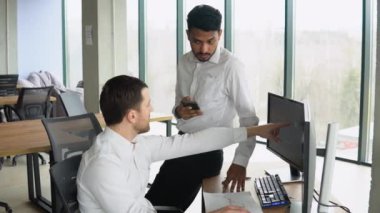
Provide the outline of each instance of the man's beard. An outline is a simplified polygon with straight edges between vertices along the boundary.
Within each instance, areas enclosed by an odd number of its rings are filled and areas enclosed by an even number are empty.
[[[213,54],[206,53],[200,54],[202,53],[197,53],[196,56],[196,58],[200,61],[204,62],[209,61],[212,55]]]

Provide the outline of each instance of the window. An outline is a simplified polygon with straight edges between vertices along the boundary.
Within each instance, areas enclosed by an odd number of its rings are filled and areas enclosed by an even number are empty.
[[[147,83],[149,86],[152,99],[152,103],[155,111],[169,113],[174,105],[175,95],[176,69],[176,0],[170,0],[160,1],[152,0],[147,0],[147,26],[147,40],[146,51],[147,59]]]
[[[371,19],[373,20],[372,27],[373,27],[372,32],[370,32],[372,35],[372,40],[373,44],[371,44],[372,50],[372,54],[374,54],[369,56],[372,57],[370,73],[370,80],[369,78],[370,84],[370,95],[371,93],[370,100],[370,117],[371,115],[370,121],[369,134],[368,149],[365,151],[368,152],[367,157],[366,162],[371,163],[372,163],[373,146],[374,126],[374,120],[375,98],[375,86],[376,64],[376,47],[377,47],[376,43],[377,21],[377,1],[372,1],[373,3],[372,7],[373,5],[372,11],[373,11]]]
[[[235,55],[245,64],[248,81],[252,96],[253,94],[256,112],[260,119],[260,123],[266,123],[267,115],[267,103],[268,91],[279,95],[283,95],[284,69],[284,18],[285,6],[284,1],[273,0],[267,1],[253,0],[240,0],[235,2],[233,26],[234,26],[233,32],[234,38],[233,42]]]
[[[324,146],[326,135],[327,124],[331,122],[339,122],[340,128],[338,133],[337,156],[349,159],[356,160],[358,151],[359,119],[360,101],[361,59],[362,24],[362,1],[352,0],[337,0],[333,1],[325,0],[316,1],[310,0],[297,1],[296,10],[296,39],[295,44],[296,48],[295,61],[295,99],[302,101],[307,100],[310,104],[313,118],[315,122],[317,145]]]
[[[64,3],[66,3],[65,13],[66,19],[66,27],[65,25],[66,33],[66,77],[67,83],[66,81],[66,86],[70,88],[75,88],[79,81],[83,80],[83,76],[82,45],[82,6],[81,1],[73,0],[68,0]]]
[[[139,53],[138,46],[138,0],[131,0],[126,2],[127,30],[127,72],[126,74],[131,76],[138,77],[139,77],[139,56],[138,51]]]

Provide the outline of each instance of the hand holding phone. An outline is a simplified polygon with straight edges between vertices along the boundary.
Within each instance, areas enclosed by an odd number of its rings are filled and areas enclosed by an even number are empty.
[[[184,107],[191,107],[192,110],[200,110],[200,108],[198,104],[196,103],[198,102],[192,101],[183,101],[181,102]]]

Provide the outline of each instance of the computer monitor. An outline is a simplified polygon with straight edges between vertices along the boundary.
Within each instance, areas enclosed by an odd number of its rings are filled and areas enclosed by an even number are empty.
[[[268,95],[268,122],[272,123],[275,122],[288,122],[292,124],[292,127],[283,128],[280,133],[281,143],[269,140],[267,142],[267,148],[292,166],[300,171],[303,171],[303,144],[304,132],[303,125],[305,121],[305,114],[304,105],[305,104],[270,93]]]
[[[309,213],[311,210],[314,186],[315,174],[316,152],[315,133],[313,123],[310,119],[310,111],[308,107],[305,107],[303,103],[274,94],[270,93],[268,95],[268,123],[275,122],[287,122],[292,124],[288,127],[281,129],[279,136],[280,142],[268,140],[267,143],[267,149],[275,154],[290,165],[291,169],[287,171],[293,178],[298,175],[300,177],[298,172],[302,172],[303,182],[303,186],[302,213]],[[283,179],[283,174],[279,174],[281,179]]]
[[[7,74],[3,75],[0,75],[0,96],[16,95],[17,88],[18,74]]]

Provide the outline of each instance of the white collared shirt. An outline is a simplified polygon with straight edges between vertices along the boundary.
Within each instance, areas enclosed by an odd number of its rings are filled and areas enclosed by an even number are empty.
[[[243,141],[247,139],[247,133],[245,128],[238,128],[234,129],[226,128],[213,128],[193,134],[188,134],[181,136],[176,135],[171,137],[155,136],[139,136],[134,139],[134,143],[129,141],[111,129],[106,127],[104,131],[98,135],[90,149],[84,153],[82,159],[78,172],[77,181],[79,206],[82,213],[97,213],[104,212],[111,213],[122,212],[137,213],[156,212],[151,204],[144,196],[149,177],[150,164],[153,162],[163,160],[219,149],[232,144],[232,141]],[[211,139],[217,141],[214,143],[206,143]]]
[[[177,120],[177,126],[179,130],[188,133],[196,132],[211,127],[232,127],[234,117],[238,114],[240,126],[248,126],[257,125],[259,121],[253,105],[252,96],[249,91],[243,64],[226,49],[218,47],[209,61],[201,62],[197,59],[191,51],[184,55],[178,63],[175,107],[174,105],[173,112],[180,103],[183,97],[190,96],[198,103],[203,114],[199,116],[186,120],[182,119]],[[254,149],[256,141],[254,137],[249,139],[251,143],[241,143],[236,150],[233,163],[246,167]],[[217,140],[209,140],[212,143]]]

